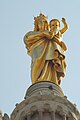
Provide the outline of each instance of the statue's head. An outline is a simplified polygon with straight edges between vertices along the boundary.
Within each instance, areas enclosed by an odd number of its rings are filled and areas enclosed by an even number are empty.
[[[58,31],[60,27],[60,21],[56,19],[52,19],[49,24],[51,32],[52,31],[53,31],[57,29]]]
[[[48,19],[44,14],[40,13],[40,15],[36,17],[34,17],[34,31],[41,31],[48,30]]]

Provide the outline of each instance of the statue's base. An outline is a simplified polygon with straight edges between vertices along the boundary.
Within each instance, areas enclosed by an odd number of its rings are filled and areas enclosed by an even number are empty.
[[[25,96],[25,99],[30,96],[33,96],[35,94],[51,94],[52,92],[53,95],[57,95],[63,97],[64,95],[62,89],[60,88],[61,87],[51,82],[47,81],[42,81],[31,85],[28,89]]]
[[[80,114],[79,112],[74,105],[75,104],[73,104],[69,101],[68,101],[67,97],[65,97],[60,87],[55,84],[51,82],[46,81],[44,82],[39,82],[34,84],[29,87],[27,91],[25,97],[25,101],[24,99],[21,103],[17,104],[16,103],[16,107],[12,113],[11,116],[10,120],[69,120],[67,119],[72,120],[80,120]]]

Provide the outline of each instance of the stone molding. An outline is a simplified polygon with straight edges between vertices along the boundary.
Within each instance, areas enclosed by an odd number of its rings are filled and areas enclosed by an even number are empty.
[[[66,119],[67,118],[71,120],[80,120],[80,114],[75,105],[70,102],[67,98],[67,97],[55,94],[54,95],[54,91],[50,90],[49,91],[47,87],[47,92],[45,92],[45,86],[44,84],[44,89],[42,88],[43,89],[39,89],[36,87],[36,91],[37,92],[32,91],[34,89],[33,87],[35,87],[35,85],[30,87],[27,92],[26,97],[25,101],[24,99],[20,104],[17,104],[11,115],[11,116],[10,120],[25,120],[27,116],[30,116],[36,112],[38,113],[40,112],[44,112],[42,113],[47,112],[52,113],[53,110],[55,114],[58,114],[64,118],[64,115],[66,115]],[[42,86],[41,84],[40,88]],[[49,85],[51,85],[50,83]],[[32,87],[32,90],[31,89],[31,88]],[[37,86],[37,83],[36,85]]]
[[[44,82],[39,82],[34,84],[29,87],[26,93],[25,98],[25,100],[28,96],[32,96],[32,95],[41,93],[42,95],[42,91],[45,95],[45,93],[50,94],[51,92],[55,95],[57,95],[63,97],[64,95],[62,90],[61,87],[60,87],[57,85],[51,82],[47,81],[42,81]]]

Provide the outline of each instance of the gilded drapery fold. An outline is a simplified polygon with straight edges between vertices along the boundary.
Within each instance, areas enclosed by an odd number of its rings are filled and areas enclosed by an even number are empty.
[[[28,54],[32,57],[32,68],[31,72],[32,76],[32,81],[33,83],[41,81],[51,81],[57,84],[58,84],[57,77],[61,77],[61,76],[65,75],[66,66],[65,62],[65,58],[64,51],[61,47],[61,46],[57,44],[54,40],[54,38],[52,39],[51,40],[46,38],[47,37],[42,37],[36,36],[38,34],[41,32],[30,32],[26,34],[24,38],[24,41],[28,50]],[[54,68],[54,64],[56,63],[60,65],[59,69],[55,71]],[[31,38],[29,37],[33,35],[36,35],[35,36],[36,37],[31,37]],[[60,56],[61,58],[61,59],[59,58]]]

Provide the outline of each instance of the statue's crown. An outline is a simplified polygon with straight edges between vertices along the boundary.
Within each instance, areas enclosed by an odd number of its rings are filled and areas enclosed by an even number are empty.
[[[34,21],[35,20],[39,21],[43,19],[44,21],[48,21],[48,17],[41,13],[38,15],[40,16],[34,17]]]

